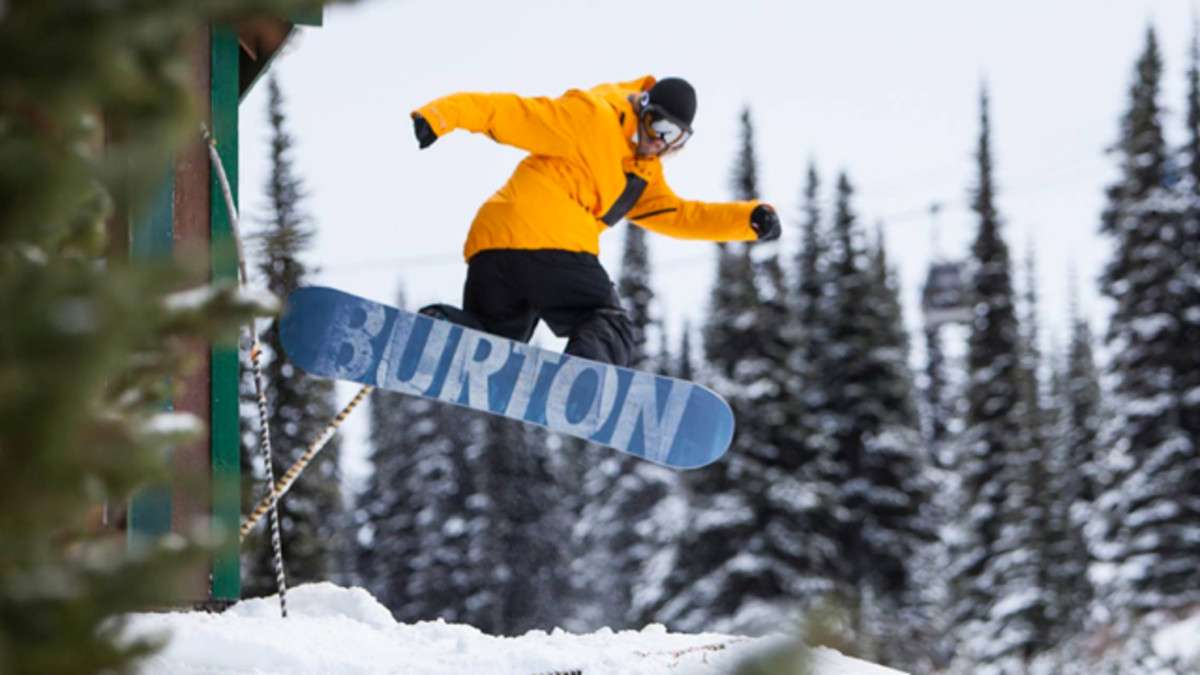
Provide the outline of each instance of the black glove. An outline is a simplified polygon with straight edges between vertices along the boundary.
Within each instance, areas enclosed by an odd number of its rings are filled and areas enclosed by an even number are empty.
[[[418,113],[413,113],[412,117],[414,128],[414,132],[419,144],[420,149],[425,149],[434,143],[438,137],[426,119]]]
[[[773,241],[779,238],[781,234],[781,225],[780,220],[773,207],[765,204],[759,204],[752,212],[750,218],[752,228],[755,232],[759,241]]]

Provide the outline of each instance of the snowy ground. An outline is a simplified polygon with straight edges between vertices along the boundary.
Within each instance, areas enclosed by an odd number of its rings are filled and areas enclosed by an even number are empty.
[[[170,635],[167,649],[142,667],[144,675],[291,674],[352,675],[369,674],[417,675],[481,674],[492,675],[543,675],[575,673],[582,675],[715,675],[733,672],[741,662],[785,645],[784,637],[751,639],[713,634],[670,634],[661,626],[650,626],[639,632],[600,631],[589,635],[535,632],[516,638],[502,638],[485,635],[473,627],[434,622],[413,625],[397,624],[388,610],[362,589],[346,589],[330,584],[312,584],[291,589],[288,594],[289,619],[280,619],[278,598],[244,601],[222,614],[192,613],[141,614],[130,617],[129,636]],[[813,675],[902,675],[897,671],[849,658],[831,650],[818,648],[809,652]]]
[[[1200,613],[1188,619],[1165,627],[1157,631],[1151,639],[1152,645],[1156,654],[1168,659],[1174,659],[1182,663],[1187,663],[1200,668]]]

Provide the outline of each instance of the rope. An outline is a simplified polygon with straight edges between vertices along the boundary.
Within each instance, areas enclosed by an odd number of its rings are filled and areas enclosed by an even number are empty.
[[[299,475],[335,434],[342,423],[374,388],[368,385],[363,387],[335,418],[275,485],[274,493],[277,499],[281,499],[288,491]],[[271,508],[271,495],[267,494],[241,525],[240,534],[243,539],[261,518]]]
[[[278,500],[273,473],[267,401],[260,362],[261,345],[255,324],[252,319],[249,326],[251,345],[250,352],[260,421],[261,437],[260,449],[265,471],[265,481],[267,486],[271,527],[271,539],[273,550],[273,562],[280,602],[281,616],[287,618],[286,595],[286,584],[278,512]],[[236,244],[241,283],[244,287],[250,283],[238,221],[238,214],[227,175],[216,147],[216,142],[206,126],[202,126],[202,134],[217,174],[230,219],[232,233]]]

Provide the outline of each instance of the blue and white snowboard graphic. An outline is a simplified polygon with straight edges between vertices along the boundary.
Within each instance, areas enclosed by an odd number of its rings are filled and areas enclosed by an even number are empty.
[[[553,352],[395,308],[329,288],[308,287],[291,294],[280,322],[281,340],[291,362],[313,375],[343,380],[463,406],[522,421],[607,446],[673,468],[695,468],[714,462],[728,449],[734,430],[733,412],[720,396],[696,384]]]

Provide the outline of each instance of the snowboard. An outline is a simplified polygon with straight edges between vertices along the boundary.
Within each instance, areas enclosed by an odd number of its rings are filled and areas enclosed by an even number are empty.
[[[689,382],[554,352],[390,306],[327,287],[305,287],[290,295],[279,323],[281,341],[290,362],[312,375],[346,381],[452,404],[544,427],[551,431],[590,441],[662,465],[679,469],[701,467],[718,459],[728,449],[734,430],[734,417],[728,404],[711,390]]]

